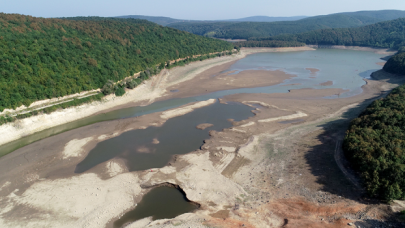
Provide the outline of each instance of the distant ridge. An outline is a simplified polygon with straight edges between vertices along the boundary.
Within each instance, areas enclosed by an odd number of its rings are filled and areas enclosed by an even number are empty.
[[[249,17],[237,19],[224,20],[224,21],[228,21],[247,22],[268,22],[285,21],[293,21],[300,20],[308,17],[306,16],[301,16],[283,17],[278,17],[260,16],[251,16],[253,17]]]
[[[266,22],[287,21],[293,21],[303,19],[308,17],[304,16],[282,17],[257,16],[255,16],[237,19],[215,20],[194,20],[176,19],[168,17],[156,16],[134,15],[126,15],[122,16],[118,16],[115,18],[123,18],[142,19],[159,24],[159,25],[166,26],[170,24],[184,22],[206,23],[209,22]]]
[[[188,20],[176,19],[168,17],[154,16],[136,15],[127,15],[123,16],[118,16],[115,18],[123,18],[128,19],[126,18],[138,19],[142,19],[150,21],[160,25],[165,26],[172,23],[185,22],[196,22],[198,21]]]
[[[169,24],[168,26],[174,28],[198,35],[216,38],[231,39],[240,39],[261,38],[279,35],[282,34],[296,34],[315,30],[333,28],[346,28],[359,27],[376,23],[405,17],[405,11],[397,10],[380,10],[378,11],[369,11],[347,12],[309,17],[294,21],[257,22],[247,21],[228,21],[206,22],[178,22]],[[259,19],[255,17],[246,20]]]

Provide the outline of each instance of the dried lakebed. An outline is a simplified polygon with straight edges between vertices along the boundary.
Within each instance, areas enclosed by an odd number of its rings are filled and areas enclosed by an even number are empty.
[[[291,77],[280,84],[264,87],[234,89],[185,98],[181,88],[192,81],[178,85],[175,99],[159,102],[145,107],[131,108],[115,111],[117,120],[97,123],[65,132],[33,143],[1,158],[0,192],[1,216],[0,225],[12,227],[24,226],[95,227],[110,225],[125,213],[132,210],[153,187],[168,183],[179,186],[186,194],[188,199],[201,205],[200,209],[191,214],[185,214],[170,220],[160,220],[153,222],[148,218],[133,223],[128,227],[158,227],[164,223],[190,225],[202,224],[202,218],[216,222],[215,218],[239,218],[248,228],[250,223],[260,228],[260,219],[253,221],[242,215],[261,204],[254,203],[249,197],[255,195],[245,181],[250,181],[246,174],[253,173],[251,169],[260,170],[267,161],[256,147],[261,139],[252,135],[269,134],[298,123],[292,120],[303,120],[301,124],[324,118],[346,106],[374,97],[382,91],[385,84],[375,81],[364,81],[360,74],[376,67],[372,61],[378,61],[379,54],[355,52],[362,58],[358,58],[360,68],[350,64],[348,74],[329,76],[328,73],[337,70],[324,61],[322,66],[315,62],[302,66],[279,68],[291,74],[294,69],[297,77]],[[273,70],[279,62],[269,64],[269,59],[286,54],[286,59],[303,58],[307,55],[315,55],[314,59],[324,52],[314,52],[280,53],[263,55],[261,65],[268,64],[266,71]],[[233,74],[237,70],[261,71],[256,54],[252,55],[229,67]],[[218,73],[215,77],[224,78],[225,85],[232,78],[227,71]],[[204,130],[195,127],[204,123],[214,124]],[[317,86],[321,83],[329,81],[332,76],[334,83],[329,86]],[[28,216],[20,221],[22,207]],[[273,215],[269,217],[274,224],[278,223],[277,216]],[[318,72],[304,69],[309,67],[318,68]],[[337,92],[341,94],[340,99],[323,99],[336,97]],[[148,110],[149,114],[140,116],[143,110]],[[233,208],[238,204],[239,216]],[[282,84],[293,84],[289,88]],[[326,51],[325,56],[334,54]],[[316,74],[317,79],[309,79]],[[163,154],[166,149],[170,154]],[[197,85],[200,78],[195,79]],[[250,60],[250,66],[245,65]],[[219,102],[215,99],[222,97]]]

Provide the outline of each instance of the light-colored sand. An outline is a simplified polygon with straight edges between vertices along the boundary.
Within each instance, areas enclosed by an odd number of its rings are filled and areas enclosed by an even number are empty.
[[[119,174],[126,172],[128,172],[128,169],[124,166],[126,165],[120,164],[120,163],[113,160],[114,161],[110,161],[105,164],[106,166],[107,172],[111,178]]]
[[[220,227],[261,227],[272,224],[276,227],[282,226],[287,218],[291,220],[291,215],[284,217],[278,214],[281,206],[289,208],[287,203],[275,204],[277,197],[291,197],[285,194],[293,192],[289,187],[296,183],[303,183],[294,167],[290,167],[290,156],[298,152],[288,147],[293,140],[303,136],[301,124],[284,130],[288,125],[275,123],[271,120],[300,116],[305,114],[305,127],[319,128],[329,121],[334,121],[338,116],[356,107],[358,103],[367,102],[379,95],[382,90],[392,88],[390,83],[369,80],[361,95],[348,98],[326,100],[320,98],[341,92],[341,89],[329,89],[315,90],[311,89],[293,90],[289,93],[269,94],[237,94],[224,97],[223,103],[234,101],[261,105],[255,116],[239,122],[234,122],[235,126],[220,132],[210,131],[211,138],[207,139],[201,149],[191,153],[177,156],[165,167],[148,172],[143,171],[128,173],[122,169],[120,162],[114,160],[108,168],[109,161],[100,165],[94,169],[98,174],[87,173],[63,178],[47,173],[51,179],[36,179],[32,185],[23,186],[27,189],[19,193],[14,187],[20,183],[1,182],[0,197],[0,227],[103,227],[136,205],[145,192],[140,186],[150,187],[164,183],[172,183],[180,186],[186,194],[187,198],[202,205],[201,209],[192,214],[186,214],[174,219],[153,221],[146,219],[131,225],[133,227],[201,227],[202,225]],[[89,144],[111,137],[104,130],[118,134],[136,126],[148,126],[159,121],[161,112],[142,117],[96,124],[95,129],[85,128],[91,133],[83,138],[94,137],[93,141],[79,146],[89,152]],[[42,167],[42,163],[28,163],[20,174],[30,171],[35,175],[36,170]],[[54,151],[55,159],[62,156],[66,145],[62,144],[61,151]],[[311,218],[312,212],[306,212],[304,219]],[[80,153],[81,157],[73,158],[79,160],[85,157],[86,153]],[[4,181],[6,174],[1,173],[0,181]],[[223,218],[214,217],[222,214],[228,215]],[[37,152],[27,149],[27,153],[31,154]],[[330,216],[340,215],[338,211]],[[72,163],[69,167],[75,167],[76,163]],[[312,194],[314,190],[304,190]],[[243,130],[237,129],[244,125]],[[41,145],[35,145],[41,150]],[[315,221],[321,220],[316,216]],[[57,160],[52,160],[57,165]],[[278,143],[272,142],[277,139]]]
[[[95,174],[83,174],[79,176],[65,179],[51,180],[45,180],[37,182],[24,192],[21,192],[17,189],[12,193],[2,200],[6,200],[8,206],[0,209],[0,214],[11,214],[5,218],[0,219],[0,227],[78,227],[97,228],[102,227],[107,224],[111,216],[119,216],[123,211],[127,210],[133,206],[133,197],[141,193],[141,188],[134,184],[140,182],[136,174],[126,173],[117,176],[107,180],[102,180]],[[36,208],[38,212],[27,217],[24,211],[18,211],[22,206]]]
[[[211,105],[212,103],[213,105],[216,101],[216,99],[209,99],[209,100],[198,102],[194,104],[190,105],[180,108],[174,109],[167,111],[163,112],[160,116],[161,118],[166,120],[172,118],[179,116],[184,115],[193,111],[196,109]]]
[[[83,148],[89,141],[93,140],[93,137],[87,137],[89,138],[77,139],[72,140],[66,144],[63,153],[63,159],[65,159],[73,157],[79,157],[84,150]]]
[[[203,123],[198,125],[197,124],[196,128],[201,130],[205,130],[205,129],[213,126],[213,124],[207,123]]]
[[[108,110],[113,110],[124,106],[146,105],[165,95],[169,87],[190,80],[211,68],[243,58],[250,54],[261,52],[282,52],[297,51],[314,50],[313,48],[307,47],[300,47],[296,48],[243,48],[237,55],[227,56],[192,63],[183,67],[178,67],[168,70],[163,70],[159,75],[153,76],[151,80],[146,81],[139,86],[132,90],[127,90],[125,95],[119,98],[114,95],[107,96],[102,102],[94,102],[90,104],[86,104],[61,110],[48,114],[42,114],[19,120],[13,123],[4,124],[0,126],[0,145],[43,130],[80,119]],[[44,104],[51,101],[47,100],[45,101],[39,101],[35,104]],[[88,93],[87,91],[80,94]]]
[[[152,142],[154,144],[159,144],[161,142],[156,138],[154,138]]]
[[[333,45],[307,45],[308,47],[315,48],[335,49],[347,50],[366,51],[371,51],[378,54],[387,55],[392,55],[396,53],[396,51],[390,51],[389,49],[383,48],[364,47],[356,46],[351,46]]]
[[[302,112],[299,111],[295,114],[290,115],[286,116],[283,116],[275,118],[272,118],[259,120],[257,121],[261,123],[267,122],[271,122],[279,120],[287,120],[299,118],[308,116],[308,115]]]
[[[22,111],[28,108],[32,109],[36,109],[34,108],[45,106],[64,101],[71,100],[74,98],[83,97],[85,97],[91,94],[94,94],[100,92],[100,89],[96,90],[86,91],[82,91],[84,92],[69,95],[59,98],[55,98],[42,100],[34,102],[28,107],[27,107],[23,105],[15,109],[16,110],[10,109],[4,109],[3,112],[0,112],[0,115],[11,114],[11,115],[18,112]]]
[[[200,73],[212,67],[242,58],[247,55],[243,53],[237,55],[217,58],[190,64],[184,67],[178,67],[168,71],[164,70],[158,75],[149,80],[132,90],[127,90],[125,95],[119,98],[114,95],[109,95],[101,102],[94,102],[90,104],[86,104],[61,110],[48,114],[42,114],[19,120],[13,123],[4,124],[0,126],[0,145],[37,132],[59,125],[86,117],[102,111],[109,110],[127,104],[133,104],[137,103],[146,105],[164,94],[169,86],[192,79],[194,77]]]

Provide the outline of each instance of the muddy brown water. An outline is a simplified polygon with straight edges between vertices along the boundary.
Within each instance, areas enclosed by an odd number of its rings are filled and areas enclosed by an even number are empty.
[[[215,104],[198,109],[188,114],[170,119],[160,127],[153,127],[125,132],[119,136],[98,143],[96,147],[90,151],[86,158],[78,164],[75,170],[76,173],[81,173],[86,171],[101,163],[105,162],[113,158],[123,158],[129,171],[138,171],[153,168],[160,168],[166,165],[173,155],[178,154],[184,154],[199,149],[203,143],[204,139],[209,138],[209,131],[213,130],[220,131],[225,128],[229,128],[233,124],[227,119],[233,119],[237,121],[243,120],[254,115],[251,111],[251,107],[238,103],[233,103],[223,104],[217,101]],[[203,123],[210,123],[214,125],[204,130],[197,129],[196,126]],[[153,143],[154,139],[159,140],[158,144]]]
[[[198,205],[194,203],[189,202],[186,197],[182,192],[175,188],[171,187],[164,186],[152,189],[151,191],[144,195],[141,202],[138,204],[134,210],[128,212],[119,219],[113,223],[113,227],[116,228],[124,227],[126,225],[130,223],[143,218],[152,217],[153,220],[161,219],[172,218],[185,213],[191,212],[198,209]]]

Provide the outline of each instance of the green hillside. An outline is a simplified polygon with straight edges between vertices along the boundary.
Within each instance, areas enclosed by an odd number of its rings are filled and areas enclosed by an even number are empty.
[[[258,38],[274,36],[282,34],[296,34],[314,30],[330,28],[343,28],[358,27],[383,21],[396,19],[401,17],[405,17],[405,11],[393,10],[383,10],[381,11],[365,11],[333,14],[320,16],[310,17],[296,21],[270,22],[185,22],[168,24],[170,27],[196,34],[210,37],[230,39],[248,39],[253,37]]]
[[[172,60],[198,54],[204,54],[233,49],[232,45],[226,42],[198,36],[170,28],[160,26],[145,20],[125,19],[99,18],[76,18],[75,20],[38,18],[14,14],[6,14],[0,13],[0,112],[5,108],[15,108],[23,104],[28,105],[32,102],[41,99],[57,97],[102,87],[108,80],[117,81],[153,66]]]
[[[152,16],[136,15],[128,15],[124,16],[119,16],[115,18],[135,19],[141,19],[150,21],[163,26],[167,26],[168,24],[187,21],[189,20],[173,19],[175,18],[165,17]]]
[[[349,160],[354,168],[360,173],[367,191],[370,195],[387,200],[400,199],[405,199],[405,123],[405,86],[400,86],[392,91],[387,97],[373,102],[357,119],[353,120],[346,135],[343,146],[346,156]]]
[[[365,46],[389,48],[399,48],[405,45],[405,18],[401,18],[395,20],[382,22],[357,28],[347,28],[325,29],[303,33],[295,35],[281,35],[268,38],[270,40],[303,42],[307,44],[322,45],[336,45],[359,46]]]
[[[390,58],[384,66],[384,68],[383,69],[388,72],[395,74],[405,75],[405,52],[399,52],[399,53]]]

